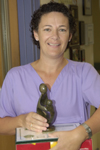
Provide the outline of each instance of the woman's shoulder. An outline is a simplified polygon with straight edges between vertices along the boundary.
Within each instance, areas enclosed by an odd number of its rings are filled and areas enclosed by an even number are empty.
[[[7,76],[11,76],[20,75],[21,74],[22,75],[28,73],[31,68],[31,64],[28,64],[24,65],[11,68],[7,73]]]
[[[69,70],[73,73],[79,75],[77,76],[83,75],[87,75],[89,72],[89,74],[93,73],[97,73],[97,72],[93,65],[87,62],[79,62],[71,60],[67,60],[69,61]]]
[[[87,62],[80,62],[71,60],[67,60],[69,61],[69,66],[75,69],[76,69],[80,70],[78,69],[85,70],[83,69],[95,68],[92,66],[93,65]]]

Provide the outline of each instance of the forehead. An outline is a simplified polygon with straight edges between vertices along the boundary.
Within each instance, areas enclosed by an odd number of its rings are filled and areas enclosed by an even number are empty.
[[[43,23],[41,24],[54,23],[52,22],[61,23],[59,22],[66,24],[68,24],[69,20],[68,22],[68,17],[63,14],[64,13],[58,12],[52,12],[42,15],[40,22],[40,24]]]

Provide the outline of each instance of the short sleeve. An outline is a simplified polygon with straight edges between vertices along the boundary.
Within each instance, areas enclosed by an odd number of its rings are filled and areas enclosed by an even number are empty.
[[[83,65],[82,72],[82,91],[84,100],[89,103],[89,104],[94,106],[98,108],[100,105],[100,76],[93,66],[90,64],[86,63]]]
[[[15,117],[16,115],[14,108],[13,101],[13,78],[10,71],[9,71],[6,76],[3,83],[0,95],[0,117],[2,118],[8,116]]]

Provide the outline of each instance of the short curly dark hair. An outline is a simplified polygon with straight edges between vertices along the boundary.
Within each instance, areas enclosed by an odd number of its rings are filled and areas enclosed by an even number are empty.
[[[74,18],[71,13],[69,9],[62,3],[52,2],[50,2],[41,6],[40,7],[38,10],[36,10],[32,16],[32,17],[30,25],[30,29],[32,36],[33,41],[35,45],[37,45],[38,48],[40,48],[39,41],[36,41],[34,37],[33,31],[34,31],[38,32],[39,22],[40,24],[41,18],[44,14],[46,14],[52,12],[59,12],[61,13],[68,18],[69,22],[70,29],[70,33],[72,33],[72,36],[74,34],[76,30],[76,26]]]

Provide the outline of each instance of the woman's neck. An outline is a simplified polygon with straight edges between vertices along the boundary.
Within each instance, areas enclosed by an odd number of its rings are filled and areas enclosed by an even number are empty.
[[[62,58],[56,59],[52,59],[52,60],[47,58],[46,60],[46,58],[44,59],[41,58],[37,61],[36,62],[33,67],[36,67],[38,70],[40,67],[40,70],[45,71],[47,73],[53,73],[57,71],[61,71],[63,68],[68,62],[68,60],[63,57]]]
[[[45,58],[45,60],[40,58],[40,59],[36,61],[31,64],[32,66],[43,81],[47,86],[50,90],[58,76],[64,67],[68,64],[68,60],[64,58],[58,60],[54,60],[50,61],[49,59],[46,60]]]

